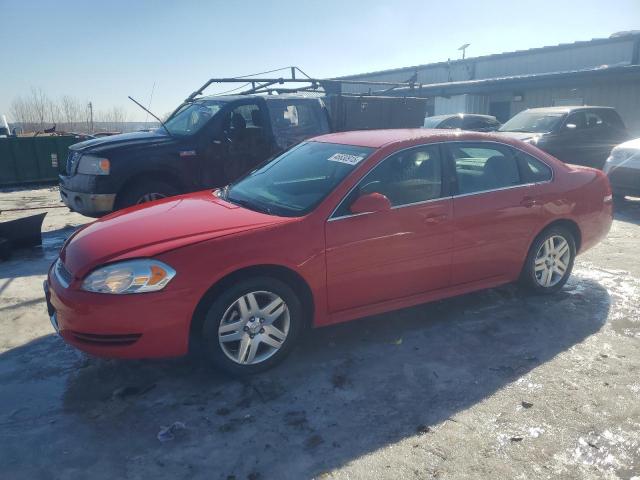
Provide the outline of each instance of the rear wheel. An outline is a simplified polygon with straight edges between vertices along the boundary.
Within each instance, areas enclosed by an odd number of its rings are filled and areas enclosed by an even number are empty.
[[[571,232],[563,227],[551,227],[540,234],[533,243],[528,254],[521,278],[521,282],[533,292],[545,294],[554,293],[561,289],[567,281],[571,273],[576,255],[575,240]]]
[[[292,349],[299,335],[302,325],[302,309],[300,301],[293,290],[286,284],[277,279],[268,277],[258,277],[239,282],[224,292],[211,304],[205,318],[202,334],[204,352],[214,366],[234,375],[241,375],[257,373],[272,367],[281,361]]]
[[[116,209],[120,209],[135,205],[157,200],[179,194],[178,189],[166,182],[158,180],[143,180],[126,187],[118,196],[116,202]]]

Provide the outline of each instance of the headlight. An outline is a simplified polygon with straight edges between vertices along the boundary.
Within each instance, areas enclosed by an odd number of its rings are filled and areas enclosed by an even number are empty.
[[[125,294],[151,292],[162,290],[176,274],[175,270],[162,262],[152,259],[141,259],[120,262],[97,268],[88,275],[83,282],[82,289],[91,292],[113,294]]]
[[[78,167],[77,172],[81,174],[98,175],[109,175],[110,171],[110,162],[108,159],[94,156],[90,155],[83,155],[80,159]]]

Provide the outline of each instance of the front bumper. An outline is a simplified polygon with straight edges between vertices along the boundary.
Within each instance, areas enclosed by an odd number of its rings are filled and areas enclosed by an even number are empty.
[[[50,268],[45,287],[49,317],[55,321],[54,327],[65,341],[80,350],[98,357],[139,359],[144,358],[159,358],[180,356],[188,353],[190,324],[194,306],[192,300],[186,291],[176,289],[144,294],[118,295],[97,294],[83,291],[79,288],[80,280],[74,279],[68,287],[63,286],[56,274]]]
[[[62,201],[68,206],[70,210],[89,216],[97,216],[112,212],[114,209],[116,194],[99,194],[76,192],[69,190],[60,185],[60,193]]]

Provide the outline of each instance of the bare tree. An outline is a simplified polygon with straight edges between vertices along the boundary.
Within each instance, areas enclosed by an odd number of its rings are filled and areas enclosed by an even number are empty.
[[[65,130],[76,131],[79,123],[84,119],[84,108],[81,102],[77,99],[68,95],[63,95],[60,100],[62,115],[65,125]]]
[[[39,126],[40,130],[44,129],[45,119],[47,113],[49,101],[47,96],[42,89],[43,88],[37,87],[39,88],[31,87],[31,107],[35,116],[34,120],[36,120]]]
[[[13,120],[20,123],[23,130],[31,129],[33,127],[30,125],[32,118],[28,102],[27,102],[21,97],[16,97],[11,104],[11,110],[10,112]]]
[[[97,116],[97,120],[106,124],[105,128],[110,131],[122,131],[124,127],[123,123],[127,121],[127,115],[125,110],[121,107],[114,107],[109,110],[105,111],[101,111]]]

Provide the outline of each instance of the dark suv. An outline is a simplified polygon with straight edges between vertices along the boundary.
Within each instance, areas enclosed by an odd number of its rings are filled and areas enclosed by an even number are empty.
[[[611,107],[576,106],[534,108],[520,112],[504,124],[498,131],[504,134],[531,143],[566,163],[584,165],[602,169],[611,149],[630,137],[618,113]]]
[[[502,125],[494,116],[477,114],[458,113],[458,114],[437,115],[425,118],[423,128],[448,129],[457,129],[482,132],[492,132],[497,130]]]

